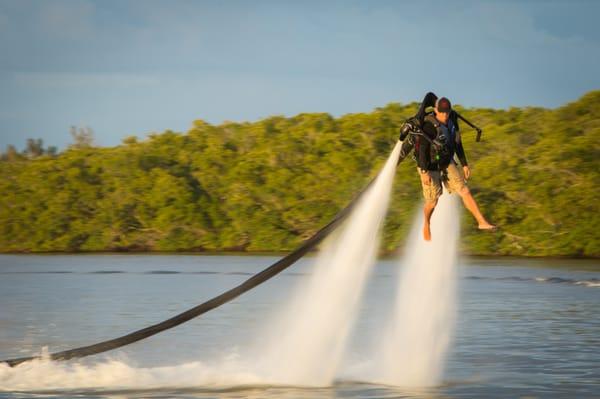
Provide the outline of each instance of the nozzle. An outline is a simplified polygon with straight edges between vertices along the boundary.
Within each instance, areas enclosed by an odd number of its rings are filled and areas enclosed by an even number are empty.
[[[400,130],[400,135],[399,140],[402,141],[406,138],[409,133],[413,128],[412,124],[408,121],[406,121],[402,126]]]

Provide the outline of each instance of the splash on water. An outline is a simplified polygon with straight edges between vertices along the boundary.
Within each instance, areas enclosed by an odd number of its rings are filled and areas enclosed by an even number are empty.
[[[73,362],[57,362],[46,360],[36,360],[11,367],[5,364],[0,364],[0,391],[19,391],[24,392],[47,391],[80,390],[140,390],[174,388],[214,387],[249,385],[259,385],[263,383],[258,376],[249,371],[242,370],[236,360],[225,360],[218,364],[207,364],[200,361],[171,366],[159,367],[137,367],[122,359],[120,360],[105,360],[93,363]]]

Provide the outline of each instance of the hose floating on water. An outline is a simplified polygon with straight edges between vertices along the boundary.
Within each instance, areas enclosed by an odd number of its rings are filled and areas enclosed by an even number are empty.
[[[317,245],[335,229],[347,217],[363,195],[378,177],[374,177],[360,193],[327,224],[319,230],[296,249],[283,258],[274,263],[265,269],[249,278],[237,286],[205,302],[164,321],[119,337],[90,345],[54,353],[43,357],[52,360],[66,360],[88,356],[105,352],[131,344],[177,326],[220,306],[230,301],[275,276],[293,264]],[[12,367],[28,361],[42,358],[42,356],[31,356],[4,360],[0,360],[0,363],[5,363]],[[399,163],[407,156],[407,151],[400,154]]]

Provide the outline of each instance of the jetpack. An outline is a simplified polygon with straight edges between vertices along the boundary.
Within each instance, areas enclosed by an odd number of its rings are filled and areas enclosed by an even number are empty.
[[[404,160],[413,151],[417,137],[422,137],[434,145],[440,145],[430,138],[423,132],[422,128],[425,118],[428,113],[427,108],[434,107],[438,98],[434,93],[428,92],[421,103],[417,112],[414,116],[406,120],[400,129],[400,133],[399,140],[403,142],[401,149],[400,155],[398,163]],[[481,141],[482,130],[454,110],[451,109],[450,118],[459,130],[458,120],[460,119],[476,131],[476,142]]]

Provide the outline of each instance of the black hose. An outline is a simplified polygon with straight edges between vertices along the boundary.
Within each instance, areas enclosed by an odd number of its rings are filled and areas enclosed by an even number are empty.
[[[327,224],[295,250],[289,254],[235,287],[205,302],[164,321],[119,337],[94,344],[50,354],[48,358],[52,360],[65,360],[84,357],[105,352],[131,344],[177,326],[220,306],[232,300],[278,274],[293,264],[318,244],[327,236],[346,218],[362,196],[377,178],[373,178],[367,185],[356,197]],[[42,356],[31,356],[0,361],[12,367],[24,362],[42,358]]]

